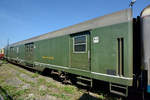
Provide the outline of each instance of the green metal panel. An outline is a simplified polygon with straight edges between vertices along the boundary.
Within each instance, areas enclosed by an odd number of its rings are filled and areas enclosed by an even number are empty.
[[[12,58],[16,58],[16,47],[10,47],[10,57]]]
[[[90,57],[89,59],[90,53],[90,34],[87,30],[86,32],[82,32],[78,34],[75,34],[71,35],[70,42],[70,56],[71,54],[70,62],[70,66],[73,68],[81,69],[86,70],[90,70]],[[79,37],[80,36],[86,36],[86,51],[85,52],[81,52],[80,54],[80,52],[76,52],[72,49],[74,49],[74,39],[75,37]]]
[[[25,59],[25,46],[23,45],[19,45],[19,59]]]
[[[60,66],[63,66],[68,67],[69,65],[69,36],[63,36],[59,37],[50,39],[43,40],[35,42],[34,59],[36,59],[33,61],[38,62],[48,64]]]
[[[133,76],[133,56],[133,41],[132,34],[133,36],[132,27],[132,22],[127,22],[125,23],[124,23],[108,26],[95,29],[91,31],[91,42],[91,59],[92,57],[91,64],[91,68],[92,72],[100,73],[99,76],[93,76],[96,78],[107,81],[114,82],[115,84],[115,79],[117,80],[117,78],[112,79],[110,80],[111,79],[105,76],[111,75],[114,76],[118,76],[118,38],[123,38],[123,67],[124,75],[118,77],[125,77],[132,78]],[[93,38],[95,37],[99,37],[99,43],[93,43]],[[131,85],[133,83],[131,82],[127,82]],[[111,72],[112,70],[113,74]],[[130,81],[132,81],[131,79]]]

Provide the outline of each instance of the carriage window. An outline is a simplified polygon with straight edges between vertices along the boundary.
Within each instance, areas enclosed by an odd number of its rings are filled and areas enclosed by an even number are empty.
[[[19,47],[17,47],[17,53],[19,53]]]
[[[33,52],[34,46],[33,48],[33,44],[31,44],[30,47],[30,51]]]
[[[78,37],[74,37],[74,52],[86,52],[86,36],[76,36]]]
[[[14,49],[13,47],[10,47],[10,52],[13,53]]]
[[[29,44],[25,44],[25,48],[26,52],[33,52],[34,46],[34,44],[32,43],[27,43]]]

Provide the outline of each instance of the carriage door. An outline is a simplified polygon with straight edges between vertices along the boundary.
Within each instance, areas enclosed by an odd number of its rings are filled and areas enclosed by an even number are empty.
[[[34,44],[32,43],[27,43],[29,44],[25,44],[25,54],[26,64],[30,64],[28,65],[31,66],[33,62],[33,54]]]
[[[71,35],[70,44],[71,55],[70,64],[72,68],[80,69],[85,70],[90,70],[90,33],[89,31],[85,31],[87,32],[83,32],[74,34]]]

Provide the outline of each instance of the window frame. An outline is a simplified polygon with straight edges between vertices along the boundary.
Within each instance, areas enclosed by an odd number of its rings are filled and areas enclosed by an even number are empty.
[[[33,54],[34,48],[34,42],[29,43],[25,44],[25,52],[27,53],[31,53],[32,52]]]
[[[14,47],[10,47],[10,52],[12,55],[14,51]]]
[[[19,47],[17,47],[16,52],[17,50],[17,55],[19,52]]]
[[[73,53],[87,53],[87,35],[81,35],[77,36],[74,36],[73,39]],[[77,45],[78,44],[78,45],[82,44],[80,45],[85,44],[85,51],[75,51],[75,45]],[[82,37],[85,36],[85,40],[86,38],[85,43],[80,43],[75,44],[75,38]]]

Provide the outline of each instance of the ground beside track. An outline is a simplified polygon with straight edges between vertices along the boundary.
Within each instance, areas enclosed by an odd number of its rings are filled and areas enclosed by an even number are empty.
[[[110,100],[115,99],[100,92],[98,93],[88,93],[86,90],[77,88],[76,86],[71,85],[67,85],[63,84],[60,82],[53,80],[53,78],[44,76],[39,74],[40,73],[30,71],[19,66],[14,65],[3,61],[0,61],[0,94],[4,99],[5,100]]]

